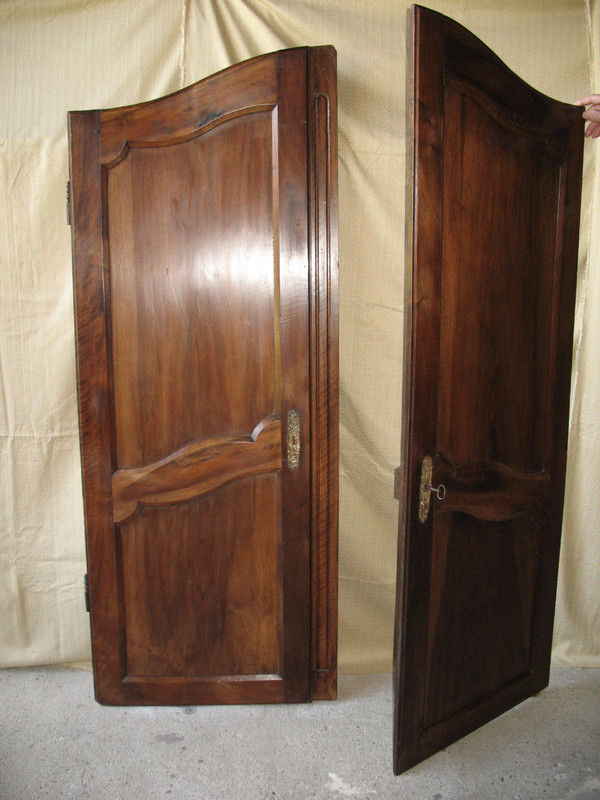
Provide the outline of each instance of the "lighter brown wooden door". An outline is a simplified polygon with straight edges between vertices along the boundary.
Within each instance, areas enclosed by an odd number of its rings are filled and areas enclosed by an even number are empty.
[[[401,503],[395,658],[394,771],[401,772],[545,687],[548,680],[565,476],[583,136],[581,111],[541,96],[509,71],[489,49],[462,27],[435,12],[413,6],[413,84],[414,166],[412,274],[409,309],[406,406],[408,410],[403,467],[400,471]]]
[[[72,214],[80,420],[93,657],[97,700],[114,704],[177,704],[302,701],[335,696],[336,660],[337,436],[337,212],[335,51],[331,48],[301,48],[252,59],[161,100],[129,107],[69,114]]]

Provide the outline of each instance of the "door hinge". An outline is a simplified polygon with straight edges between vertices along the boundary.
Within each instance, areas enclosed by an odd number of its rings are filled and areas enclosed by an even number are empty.
[[[66,200],[67,220],[67,224],[71,226],[71,208],[70,185],[70,181],[67,181],[66,186]]]
[[[90,608],[89,585],[89,581],[87,572],[84,576],[84,588],[85,604],[86,612],[90,613]]]
[[[403,468],[404,467],[400,466],[394,469],[394,498],[398,500],[402,499],[402,490]]]

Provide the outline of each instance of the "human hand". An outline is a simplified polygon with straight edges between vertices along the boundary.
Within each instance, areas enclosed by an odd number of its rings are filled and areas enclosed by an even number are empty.
[[[582,115],[584,119],[588,120],[589,124],[585,132],[585,137],[600,138],[600,94],[594,94],[577,101],[575,105],[585,106],[587,107]]]

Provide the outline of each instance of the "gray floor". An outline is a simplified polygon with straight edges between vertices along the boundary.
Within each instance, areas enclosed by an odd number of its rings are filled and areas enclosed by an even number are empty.
[[[390,675],[341,676],[338,702],[296,706],[164,708],[104,708],[94,702],[91,673],[71,669],[50,668],[0,671],[0,800],[91,798],[106,800],[151,800],[155,798],[251,800],[474,800],[598,800],[600,796],[600,670],[555,670],[546,691],[403,775],[395,778],[391,765],[392,692]]]

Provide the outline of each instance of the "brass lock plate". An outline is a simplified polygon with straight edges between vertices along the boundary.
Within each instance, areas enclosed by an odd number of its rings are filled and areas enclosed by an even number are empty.
[[[290,471],[296,470],[299,466],[300,458],[300,418],[298,413],[295,409],[291,409],[287,416],[287,464]]]
[[[433,467],[433,462],[431,457],[427,455],[423,458],[421,472],[420,487],[419,510],[419,521],[423,524],[427,521],[429,513],[430,501],[431,497],[430,490],[432,481]]]

